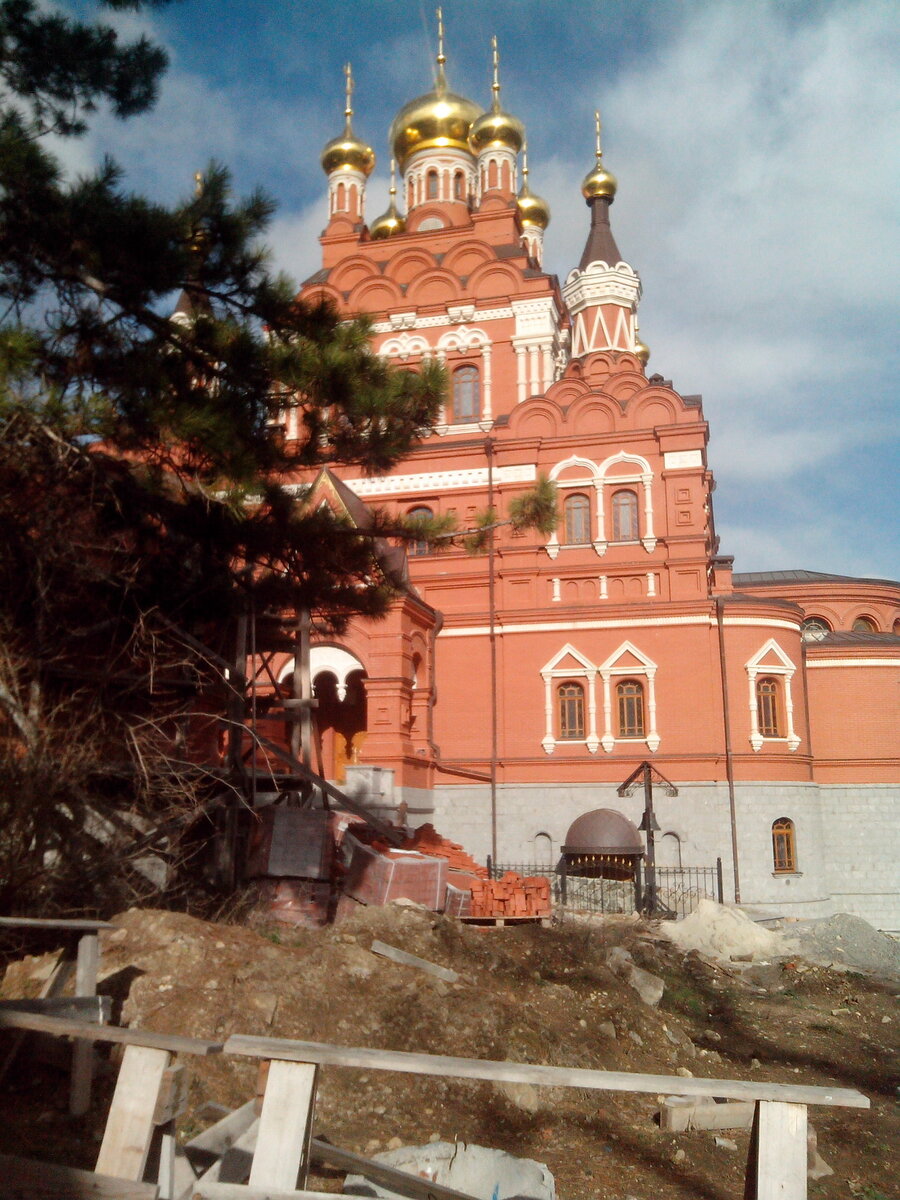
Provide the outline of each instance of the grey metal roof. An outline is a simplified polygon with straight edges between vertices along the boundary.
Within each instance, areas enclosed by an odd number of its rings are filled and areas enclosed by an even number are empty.
[[[900,582],[895,580],[852,576],[803,570],[783,570],[779,571],[734,573],[733,581],[736,586],[747,587],[783,584],[809,583],[814,584],[836,582],[873,584],[886,584],[892,586],[900,586]]]
[[[807,647],[816,646],[836,646],[883,647],[900,648],[900,635],[888,632],[839,631],[826,633],[821,637],[807,642]]]

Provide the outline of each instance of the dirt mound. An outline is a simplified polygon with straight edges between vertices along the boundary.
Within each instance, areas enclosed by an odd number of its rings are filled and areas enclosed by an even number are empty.
[[[886,1075],[895,1023],[891,999],[874,985],[794,961],[775,966],[768,995],[746,986],[730,967],[712,964],[664,939],[657,928],[635,919],[477,929],[408,905],[358,909],[335,926],[315,931],[214,924],[169,912],[131,910],[114,919],[118,929],[103,937],[101,989],[114,998],[114,1019],[149,1029],[220,1038],[236,1032],[481,1058],[641,1072],[857,1086],[874,1098],[873,1111],[822,1109],[812,1113],[822,1154],[837,1173],[816,1187],[822,1200],[846,1196],[849,1178],[886,1197],[893,1186],[889,1148],[900,1132],[890,1109],[893,1086]],[[437,1140],[490,1146],[547,1164],[563,1200],[632,1195],[641,1200],[739,1195],[748,1135],[735,1132],[739,1154],[718,1147],[711,1133],[662,1134],[653,1122],[657,1097],[506,1085],[325,1067],[322,1072],[315,1134],[362,1153]],[[65,1115],[65,1087],[58,1077],[24,1070],[3,1087],[9,1117],[0,1128],[0,1149],[39,1153],[78,1165],[90,1166],[102,1109],[88,1122],[73,1122]],[[192,1062],[191,1108],[181,1125],[188,1135],[199,1131],[204,1101],[237,1107],[255,1093],[256,1064],[232,1056]],[[614,946],[628,950],[637,966],[661,978],[665,991],[653,1008],[606,964]],[[459,973],[453,984],[370,952],[374,938]],[[47,961],[35,958],[11,971],[2,988],[5,997],[34,993]],[[342,1175],[322,1173],[310,1182],[318,1190],[340,1190]]]

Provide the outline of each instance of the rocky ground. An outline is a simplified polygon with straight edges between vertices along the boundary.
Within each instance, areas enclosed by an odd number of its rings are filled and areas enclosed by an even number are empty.
[[[895,981],[813,964],[798,956],[762,962],[715,962],[665,938],[658,927],[633,918],[482,929],[400,904],[382,909],[362,907],[335,926],[318,931],[208,923],[177,913],[131,910],[114,919],[118,928],[103,939],[101,990],[114,997],[114,1020],[161,1031],[220,1038],[238,1032],[474,1057],[631,1071],[857,1087],[871,1099],[871,1110],[810,1108],[821,1154],[835,1174],[810,1184],[810,1197],[885,1200],[897,1196],[896,1146],[900,1145],[895,1062],[898,1021]],[[562,1200],[740,1197],[748,1144],[747,1132],[662,1133],[654,1121],[658,1097],[490,1084],[334,1068],[322,1069],[315,1133],[366,1155],[397,1145],[460,1140],[495,1147],[548,1164]],[[21,1060],[2,1086],[1,1149],[92,1167],[114,1068],[102,1074],[96,1112],[81,1121],[67,1117],[65,1077]],[[242,1105],[255,1091],[256,1063],[220,1056],[192,1062],[191,1108],[180,1124],[185,1135],[200,1131],[202,1104]],[[453,985],[371,953],[374,938],[459,972]],[[10,965],[1,991],[4,997],[36,995],[47,961],[31,959]],[[613,948],[620,947],[664,985],[658,1005],[640,998]],[[340,1190],[341,1175],[312,1176],[313,1189]],[[729,1139],[737,1149],[716,1145],[717,1136]]]

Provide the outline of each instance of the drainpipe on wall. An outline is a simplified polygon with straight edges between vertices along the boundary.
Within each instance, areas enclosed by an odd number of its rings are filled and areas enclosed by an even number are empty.
[[[493,518],[488,537],[488,586],[489,608],[490,677],[491,727],[490,788],[492,862],[497,862],[497,768],[498,746],[497,677],[495,582],[495,534]],[[494,501],[493,455],[494,445],[491,438],[486,438],[485,445],[488,473],[488,509],[492,514]]]
[[[738,849],[733,764],[733,756],[727,683],[727,674],[724,635],[724,598],[719,595],[716,599],[716,610],[722,696],[726,774],[729,798],[729,803],[735,903],[741,903]]]

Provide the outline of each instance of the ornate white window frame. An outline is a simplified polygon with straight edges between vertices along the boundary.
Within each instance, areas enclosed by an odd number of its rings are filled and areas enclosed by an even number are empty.
[[[447,354],[456,352],[475,356],[480,354],[482,362],[480,373],[481,407],[480,421],[474,427],[486,430],[493,424],[492,405],[492,340],[484,330],[463,324],[444,333],[438,340],[435,352],[439,361],[445,364]],[[446,418],[446,413],[442,411],[437,432],[445,431],[449,428]],[[454,432],[459,430],[454,426]]]
[[[634,644],[626,640],[598,668],[603,687],[604,733],[600,743],[607,754],[612,751],[616,742],[645,742],[651,753],[655,753],[659,746],[661,739],[656,726],[656,710],[655,677],[658,665],[641,652]],[[614,734],[612,684],[613,677],[646,679],[646,732],[643,738],[618,738]],[[619,664],[624,654],[629,654],[638,660],[638,667],[631,663]]]
[[[655,549],[657,542],[654,531],[654,517],[652,497],[653,472],[647,460],[640,456],[626,451],[622,451],[604,460],[598,468],[599,481],[597,486],[598,522],[598,533],[604,535],[602,550],[597,551],[604,554],[609,542],[605,539],[606,527],[606,518],[604,496],[604,488],[617,488],[628,485],[640,485],[643,499],[643,513],[639,513],[639,524],[643,531],[642,536],[638,539],[648,553]],[[610,468],[621,463],[632,463],[640,468],[639,473],[607,477]]]
[[[382,344],[378,351],[381,357],[397,359],[404,363],[412,356],[428,357],[432,352],[431,347],[426,338],[419,334],[404,331],[397,336],[389,339]]]
[[[655,753],[661,741],[656,725],[655,677],[658,665],[626,639],[599,667],[568,642],[545,665],[540,671],[544,684],[545,734],[541,744],[547,755],[552,754],[562,739],[556,738],[556,693],[553,682],[564,680],[585,680],[587,704],[587,735],[584,740],[565,739],[564,744],[584,744],[592,755],[601,747],[609,754],[617,742],[644,742],[651,753]],[[612,683],[614,677],[643,679],[646,684],[645,699],[646,734],[641,738],[617,738],[614,733]],[[603,703],[603,737],[598,737],[597,684],[598,674],[602,683]],[[620,663],[626,653],[639,663]],[[574,660],[575,666],[570,662],[564,666],[559,665],[566,659]]]
[[[545,735],[541,744],[547,755],[551,754],[562,739],[555,737],[556,693],[553,682],[566,679],[586,681],[587,705],[587,735],[585,739],[564,739],[564,745],[585,745],[592,754],[597,752],[600,744],[597,731],[596,679],[598,667],[568,642],[540,671],[544,684],[545,708]],[[574,659],[577,665],[562,667],[558,665],[566,658]]]
[[[750,729],[750,743],[753,751],[758,753],[766,742],[786,744],[792,753],[799,748],[801,739],[794,730],[792,681],[797,668],[774,638],[770,638],[745,665],[748,674]],[[781,678],[787,736],[775,738],[766,737],[760,732],[757,693],[757,679],[761,676],[775,676]],[[778,660],[777,664],[762,663],[763,659],[772,653]]]
[[[610,544],[606,534],[607,517],[604,491],[608,488],[639,485],[643,500],[643,511],[639,513],[639,524],[644,533],[638,540],[649,554],[654,551],[658,542],[654,532],[654,515],[652,493],[653,472],[647,459],[627,451],[621,451],[598,464],[575,454],[553,466],[549,474],[550,479],[560,488],[582,490],[593,488],[595,497],[595,508],[592,518],[595,535],[592,544],[597,556],[604,556]],[[561,543],[555,530],[544,546],[550,558],[556,558],[565,543]],[[635,464],[640,470],[632,474],[607,477],[611,468],[623,462]],[[572,467],[581,468],[586,472],[586,477],[558,482],[561,472]]]

